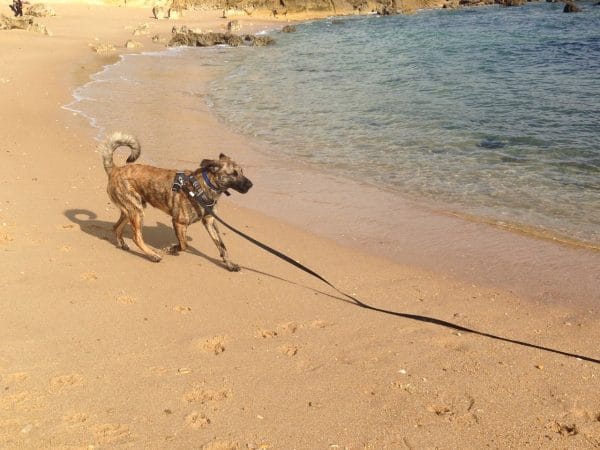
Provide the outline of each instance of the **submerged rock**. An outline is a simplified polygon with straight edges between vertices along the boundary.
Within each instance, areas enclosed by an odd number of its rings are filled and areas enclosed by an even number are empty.
[[[581,10],[575,3],[571,2],[566,2],[564,7],[563,12],[567,13],[580,12]]]

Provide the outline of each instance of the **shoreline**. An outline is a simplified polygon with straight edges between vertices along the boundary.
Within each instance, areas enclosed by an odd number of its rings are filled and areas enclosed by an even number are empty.
[[[97,71],[107,61],[87,48],[95,40],[123,43],[132,34],[124,27],[145,21],[149,10],[57,4],[57,17],[46,20],[53,37],[20,31],[0,32],[0,79],[0,101],[13,107],[0,110],[2,202],[0,209],[1,291],[0,342],[0,448],[201,448],[205,450],[256,448],[468,448],[482,445],[513,447],[589,448],[600,442],[600,372],[599,365],[358,308],[308,277],[226,232],[224,237],[233,259],[244,267],[235,275],[224,270],[203,227],[190,227],[190,251],[153,265],[135,249],[126,253],[115,248],[112,226],[118,215],[105,194],[106,178],[88,121],[61,108],[89,71]],[[492,333],[597,358],[599,319],[591,312],[549,302],[531,302],[513,292],[489,288],[361,252],[259,213],[250,206],[261,201],[260,178],[241,139],[225,134],[208,114],[202,116],[203,148],[214,149],[231,141],[237,160],[248,163],[258,182],[246,197],[222,203],[223,216],[260,240],[277,242],[280,249],[306,262],[341,288],[384,309],[434,317]],[[144,236],[149,245],[161,250],[174,242],[169,218],[151,207],[145,211]],[[205,15],[205,23],[222,24],[221,20]],[[157,126],[157,133],[168,139],[169,130]]]
[[[189,113],[184,127],[194,131],[178,130],[176,151],[169,150],[173,143],[160,136],[160,129],[148,128],[146,118],[141,122],[131,119],[128,128],[150,142],[143,146],[142,160],[167,167],[183,163],[188,166],[198,159],[197,136],[218,139],[219,147],[242,160],[259,189],[244,197],[235,196],[231,199],[238,207],[252,209],[343,245],[405,265],[414,266],[443,276],[448,275],[469,282],[511,291],[535,303],[565,305],[578,310],[599,313],[600,293],[597,288],[600,269],[600,253],[593,248],[581,248],[549,238],[544,239],[507,225],[502,226],[480,217],[471,217],[406,198],[399,193],[332,173],[310,164],[297,161],[276,152],[265,143],[249,136],[237,134],[218,118],[205,99],[214,76],[225,76],[221,68],[204,67],[199,61],[198,67],[204,72],[196,94],[202,103],[195,112]],[[179,121],[177,99],[160,98],[161,105],[169,110],[164,115]],[[209,125],[196,126],[207,121]],[[170,81],[177,83],[176,76]]]

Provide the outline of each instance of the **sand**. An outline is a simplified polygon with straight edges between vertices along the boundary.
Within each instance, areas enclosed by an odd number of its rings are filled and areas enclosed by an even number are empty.
[[[152,30],[168,34],[174,23],[151,21],[149,9],[55,3],[56,17],[41,18],[53,36],[23,31],[0,32],[0,183],[0,448],[276,448],[592,448],[600,446],[600,373],[598,364],[358,307],[329,287],[260,250],[230,232],[224,233],[232,258],[243,267],[241,273],[230,273],[221,266],[216,250],[201,225],[189,228],[191,251],[152,264],[135,249],[127,253],[115,247],[111,227],[118,215],[105,193],[106,176],[95,148],[95,132],[85,119],[61,107],[70,102],[72,91],[116,56],[93,53],[89,44],[109,43],[121,48],[137,25],[152,22]],[[537,301],[503,287],[480,283],[446,272],[404,264],[353,248],[243,206],[243,196],[233,202],[225,198],[220,211],[232,224],[304,262],[345,291],[381,309],[434,317],[487,332],[598,359],[600,330],[598,311],[577,297],[566,303]],[[168,216],[150,208],[143,228],[147,243],[160,250],[175,242]],[[227,22],[216,13],[193,13],[176,23],[222,29]],[[136,37],[146,49],[161,48],[148,35]],[[252,20],[257,30],[273,23]]]

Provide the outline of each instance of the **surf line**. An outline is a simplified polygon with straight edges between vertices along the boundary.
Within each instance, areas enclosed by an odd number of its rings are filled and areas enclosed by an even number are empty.
[[[255,239],[230,225],[214,213],[213,207],[206,207],[203,203],[196,202],[205,209],[206,213],[213,216],[217,221],[227,228],[260,248],[320,280],[351,301],[355,305],[365,309],[390,315],[440,326],[463,332],[470,333],[496,340],[570,357],[600,365],[600,359],[547,347],[523,341],[505,337],[486,332],[476,330],[447,321],[431,317],[416,314],[397,312],[373,306],[359,299],[344,292],[316,272],[281,252]]]

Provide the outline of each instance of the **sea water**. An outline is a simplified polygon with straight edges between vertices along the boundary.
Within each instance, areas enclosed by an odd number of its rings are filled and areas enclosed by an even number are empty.
[[[129,56],[95,76],[93,82],[79,89],[71,108],[88,115],[98,127],[113,129],[123,123],[133,124],[136,109],[144,113],[144,124],[137,124],[147,141],[160,132],[175,136],[196,126],[185,121],[185,111],[208,107],[233,130],[270,144],[264,148],[272,157],[296,161],[379,187],[401,196],[461,214],[561,236],[598,247],[600,239],[600,6],[582,2],[583,13],[563,14],[562,4],[534,3],[515,8],[485,7],[454,10],[428,10],[390,17],[366,16],[315,21],[298,25],[296,33],[273,33],[277,45],[266,48],[179,49]],[[181,110],[180,122],[166,124],[160,112],[167,107]],[[209,69],[213,82],[199,89],[199,85]]]
[[[582,2],[584,13],[563,14],[563,4],[539,3],[517,8],[486,7],[456,10],[428,10],[411,15],[324,20],[299,26],[297,33],[277,35],[277,45],[269,52],[240,52],[242,60],[226,76],[214,82],[211,97],[216,112],[235,128],[274,144],[278,151],[391,189],[405,196],[428,199],[455,211],[559,233],[588,242],[600,244],[600,6]]]

